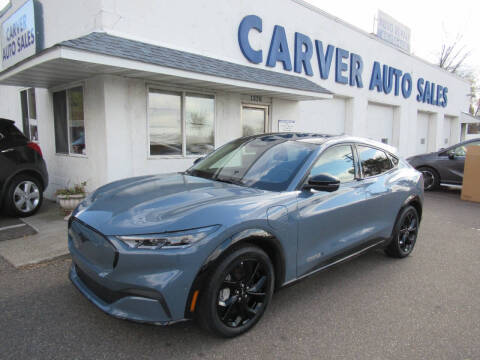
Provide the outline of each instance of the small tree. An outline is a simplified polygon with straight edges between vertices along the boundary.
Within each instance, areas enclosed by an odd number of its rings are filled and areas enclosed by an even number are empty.
[[[470,102],[469,112],[473,115],[478,112],[478,105],[476,111],[475,108],[477,94],[479,90],[476,86],[477,77],[474,69],[466,63],[473,51],[464,43],[462,34],[458,33],[454,38],[449,40],[447,33],[444,28],[444,38],[440,53],[438,55],[438,66],[446,70],[470,81],[471,85],[469,94]]]
[[[470,56],[472,52],[463,42],[463,35],[458,33],[453,40],[449,41],[444,40],[441,51],[439,55],[438,65],[442,68],[448,71],[459,75],[463,77],[469,74],[471,72],[467,69],[465,69],[465,62]]]

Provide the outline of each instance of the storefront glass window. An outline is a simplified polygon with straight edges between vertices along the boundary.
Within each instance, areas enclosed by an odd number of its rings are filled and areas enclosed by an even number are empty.
[[[20,92],[22,110],[23,128],[24,135],[32,141],[38,142],[38,131],[37,120],[36,107],[35,88],[30,88]]]
[[[207,96],[188,94],[186,96],[186,150],[187,154],[205,154],[211,152],[214,148],[214,113],[215,109],[214,98],[211,96]]]
[[[82,87],[78,87],[67,90],[68,97],[69,117],[70,150],[70,153],[79,154],[86,155],[85,140],[84,115],[83,108],[83,91]]]
[[[53,94],[54,126],[55,132],[55,143],[56,153],[67,154],[73,154],[86,155],[85,127],[84,110],[83,88],[80,86],[52,93]]]
[[[266,121],[268,116],[268,112],[266,107],[262,107],[244,106],[242,110],[242,116],[243,136],[249,136],[261,134],[265,132],[266,125]]]
[[[181,94],[173,93],[163,93],[151,91],[149,95],[149,126],[150,148],[150,155],[177,155],[182,154],[181,108],[182,99]]]
[[[208,153],[214,149],[214,131],[215,101],[214,96],[181,92],[172,92],[149,89],[148,107],[149,141],[150,155],[199,155]]]

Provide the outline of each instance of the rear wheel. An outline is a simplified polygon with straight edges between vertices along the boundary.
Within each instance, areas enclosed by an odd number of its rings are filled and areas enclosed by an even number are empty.
[[[43,190],[41,184],[36,178],[26,175],[21,174],[14,177],[11,181],[7,191],[6,202],[5,201],[6,210],[10,215],[24,217],[30,216],[37,212],[43,201]]]
[[[419,217],[416,209],[411,206],[407,206],[402,210],[395,226],[392,240],[385,251],[389,256],[397,258],[403,258],[407,256],[412,252],[416,242],[419,226]]]
[[[223,337],[233,337],[241,334],[249,330],[260,320],[270,301],[274,290],[274,270],[268,255],[260,249],[254,246],[246,246],[236,250],[224,258],[213,272],[208,285],[202,290],[199,307],[197,309],[197,316],[201,326]]]
[[[420,167],[416,169],[421,172],[423,176],[424,182],[424,189],[425,191],[429,191],[434,190],[438,188],[440,184],[440,178],[438,172],[432,168],[428,167]]]

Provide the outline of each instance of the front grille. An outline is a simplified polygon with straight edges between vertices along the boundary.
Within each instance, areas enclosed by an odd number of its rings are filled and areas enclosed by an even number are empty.
[[[110,304],[128,295],[125,294],[125,293],[113,291],[101,285],[95,281],[86,274],[77,266],[75,266],[76,272],[78,276],[85,285],[91,291],[98,297],[106,303]]]
[[[109,240],[103,235],[95,229],[75,218],[70,222],[68,232],[69,240],[73,246],[76,252],[82,255],[88,262],[105,271],[110,271],[117,265],[118,259],[118,252]]]

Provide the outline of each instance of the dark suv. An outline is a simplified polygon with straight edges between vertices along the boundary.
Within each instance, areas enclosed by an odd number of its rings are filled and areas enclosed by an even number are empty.
[[[34,214],[41,206],[43,199],[43,192],[46,188],[48,184],[48,175],[46,165],[39,145],[28,140],[15,126],[13,121],[0,118],[0,205],[9,215],[26,217]]]

